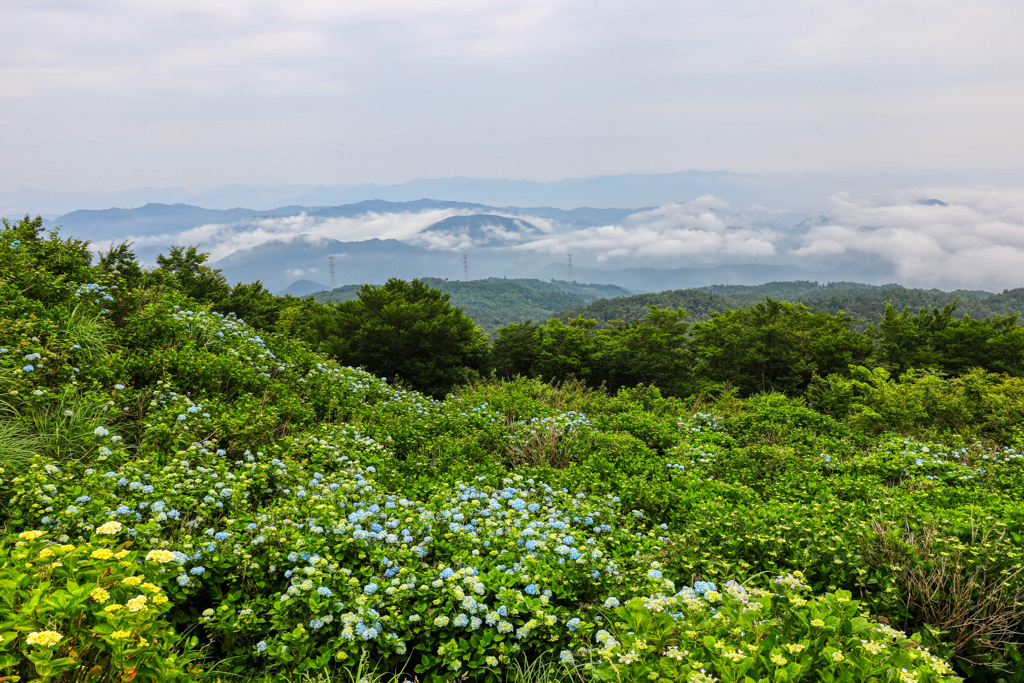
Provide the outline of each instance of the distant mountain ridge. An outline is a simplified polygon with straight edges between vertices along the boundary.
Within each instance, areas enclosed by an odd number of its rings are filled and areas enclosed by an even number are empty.
[[[335,206],[289,204],[262,212],[246,208],[210,209],[184,204],[150,204],[137,208],[71,212],[46,225],[63,225],[65,233],[94,241],[94,249],[130,238],[141,261],[148,266],[172,244],[195,245],[214,254],[211,265],[222,270],[231,283],[259,280],[272,291],[281,291],[297,280],[344,284],[381,283],[390,278],[438,277],[451,279],[475,278],[496,277],[562,279],[611,284],[631,290],[651,292],[726,284],[752,286],[774,281],[857,281],[878,285],[900,279],[890,260],[854,249],[832,257],[831,252],[804,248],[807,235],[833,225],[827,216],[810,217],[783,228],[757,222],[749,216],[729,213],[714,198],[686,205],[622,209],[495,206],[443,199],[419,199],[401,202],[375,199]],[[943,200],[921,199],[927,206],[939,208]],[[328,257],[334,257],[335,278],[330,278]],[[368,239],[352,238],[359,235],[379,235]]]
[[[952,304],[956,305],[955,317],[971,316],[976,319],[1016,315],[1024,310],[1024,288],[1008,290],[998,294],[979,290],[957,290],[952,292],[908,288],[895,284],[876,286],[853,282],[838,282],[823,284],[812,281],[790,281],[786,282],[771,282],[756,286],[711,286],[640,294],[626,297],[599,299],[585,306],[577,305],[559,312],[558,317],[564,320],[575,317],[591,318],[602,324],[618,320],[629,321],[645,319],[649,305],[672,309],[684,308],[693,321],[700,321],[727,310],[754,305],[766,297],[803,304],[813,309],[837,314],[841,311],[861,321],[857,326],[864,329],[869,323],[877,323],[889,303],[900,312],[907,307],[915,314],[921,309],[943,308]]]
[[[392,184],[315,185],[228,185],[217,187],[145,187],[119,191],[58,192],[35,189],[0,191],[0,215],[22,215],[26,212],[61,215],[75,209],[183,203],[225,209],[252,205],[258,211],[286,205],[333,206],[378,199],[394,202],[413,201],[423,197],[500,206],[548,206],[566,209],[581,206],[607,207],[660,205],[668,202],[689,201],[708,194],[721,197],[736,207],[761,204],[798,213],[819,212],[823,199],[834,192],[887,186],[920,184],[921,180],[909,178],[823,174],[788,174],[758,175],[719,171],[690,170],[659,174],[625,174],[569,178],[548,182],[513,179],[456,177],[438,178],[419,178]]]
[[[451,303],[464,311],[485,333],[492,335],[498,327],[511,323],[520,323],[527,320],[544,321],[568,307],[585,305],[602,297],[614,297],[629,296],[633,292],[610,285],[581,285],[576,282],[494,278],[465,281],[434,278],[423,278],[426,283],[450,295]],[[320,291],[312,295],[315,300],[322,302],[351,300],[357,298],[361,285],[346,285],[330,291]]]

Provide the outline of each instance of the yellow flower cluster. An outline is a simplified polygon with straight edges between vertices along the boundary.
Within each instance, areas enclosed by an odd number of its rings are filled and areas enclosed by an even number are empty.
[[[124,606],[120,604],[115,603],[104,608],[104,612],[105,611],[109,613],[114,613],[123,608]]]
[[[113,557],[113,553],[109,549],[105,548],[94,550],[91,554],[91,558],[95,559],[104,560],[108,560]]]
[[[157,550],[152,550],[147,554],[145,559],[148,561],[153,561],[162,564],[166,563],[174,559],[174,555],[171,551],[156,549]]]
[[[131,612],[138,612],[146,609],[147,597],[143,595],[138,595],[137,597],[133,598],[126,603],[126,605]]]
[[[95,533],[103,535],[114,535],[121,532],[124,526],[118,521],[109,521],[96,528]]]
[[[110,596],[108,592],[102,588],[98,587],[90,592],[90,596],[95,602],[99,603],[103,603],[109,600]]]
[[[62,640],[63,636],[58,632],[46,630],[48,631],[34,631],[29,634],[26,639],[26,643],[30,645],[38,645],[44,647],[52,647],[56,645]]]
[[[129,638],[132,634],[128,631],[123,631],[119,630],[112,633],[111,637],[119,640]]]
[[[42,550],[39,554],[39,559],[48,559],[51,557],[55,556],[55,552],[51,548],[47,547]]]
[[[142,581],[141,577],[135,576],[130,576],[122,579],[121,583],[130,586],[136,586],[141,585]]]
[[[19,534],[19,538],[23,540],[30,541],[35,540],[44,535],[45,532],[38,530],[31,530]]]
[[[778,666],[783,666],[789,663],[787,659],[778,654],[772,654],[769,659]]]
[[[167,602],[168,598],[163,595],[157,595],[152,600],[153,604],[158,606],[163,604]]]

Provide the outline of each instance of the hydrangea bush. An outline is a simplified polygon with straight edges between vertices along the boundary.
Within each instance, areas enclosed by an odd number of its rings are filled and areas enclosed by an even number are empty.
[[[46,415],[76,420],[75,451],[46,451],[27,465],[0,459],[0,515],[6,527],[5,601],[0,614],[4,675],[73,680],[95,671],[104,679],[195,677],[199,665],[272,675],[372,662],[423,681],[502,680],[512,662],[551,660],[573,678],[615,680],[862,680],[931,682],[949,672],[917,642],[881,628],[866,612],[912,623],[900,571],[911,557],[875,543],[879,532],[870,525],[880,501],[909,520],[925,504],[946,511],[947,535],[1014,582],[1020,544],[1008,529],[1004,540],[971,545],[958,525],[972,513],[953,497],[965,490],[975,501],[1019,484],[1017,459],[1001,455],[972,480],[926,479],[933,471],[899,461],[911,475],[894,482],[862,453],[839,444],[822,458],[821,420],[795,407],[769,406],[781,420],[796,415],[791,442],[764,444],[758,402],[751,400],[747,423],[662,399],[654,389],[625,390],[614,398],[524,381],[472,387],[439,402],[323,357],[290,338],[259,333],[234,316],[213,313],[171,289],[129,289],[119,276],[91,267],[84,243],[56,238],[33,240],[11,228],[0,237],[0,400],[5,417],[35,439]],[[994,528],[1015,509],[1008,499]],[[934,488],[896,488],[919,479]]]
[[[113,520],[99,526],[88,542],[70,543],[54,540],[52,533],[30,529],[0,543],[0,675],[28,680],[67,681],[84,679],[162,681],[191,680],[191,664],[199,655],[196,637],[183,638],[167,625],[166,615],[174,607],[165,590],[174,553],[157,548],[144,553],[129,549],[133,543],[121,541],[123,525]]]

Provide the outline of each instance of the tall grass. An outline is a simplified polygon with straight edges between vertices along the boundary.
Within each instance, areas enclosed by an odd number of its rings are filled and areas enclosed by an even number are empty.
[[[86,313],[81,305],[73,307],[67,316],[61,320],[63,331],[68,337],[81,347],[82,355],[92,360],[105,356],[108,348],[113,342],[114,336],[108,327],[106,321],[98,314]]]
[[[0,466],[7,468],[19,468],[27,465],[40,450],[38,440],[28,433],[21,424],[14,420],[0,417]]]
[[[96,447],[97,440],[93,432],[99,426],[106,425],[110,418],[101,405],[85,400],[68,389],[55,400],[24,416],[34,432],[39,443],[40,454],[52,460],[65,460],[78,459],[88,456]]]
[[[106,426],[110,419],[103,406],[79,397],[73,388],[68,387],[54,399],[18,410],[3,397],[8,395],[7,387],[13,383],[8,374],[0,374],[0,462],[8,463],[27,462],[34,454],[53,460],[61,461],[86,457],[97,448],[97,440],[93,432],[100,425]]]

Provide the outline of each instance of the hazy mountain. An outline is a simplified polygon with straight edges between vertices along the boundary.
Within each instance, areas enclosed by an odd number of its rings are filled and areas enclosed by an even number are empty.
[[[522,219],[488,214],[474,214],[453,216],[434,223],[419,234],[421,238],[437,237],[453,246],[478,246],[505,245],[543,234],[537,227]]]
[[[243,208],[237,208],[224,210],[203,208],[185,204],[175,204],[171,205],[153,203],[130,209],[76,210],[43,223],[48,227],[60,226],[64,235],[71,235],[97,242],[125,239],[130,236],[141,237],[177,233],[207,224],[230,224],[260,216],[288,216],[319,209],[296,206],[287,206],[262,212]]]
[[[296,239],[269,241],[251,248],[239,250],[209,265],[222,270],[230,283],[260,281],[271,291],[278,291],[297,280],[311,277],[330,279],[328,256],[333,256],[337,282],[342,284],[383,283],[390,277],[401,277],[405,279],[428,276],[454,276],[461,270],[461,258],[454,254],[433,252],[395,240],[374,239],[356,242],[347,242],[303,235]]]
[[[1007,247],[1008,234],[979,227],[1020,222],[1014,197],[972,190],[946,188],[880,199],[834,196],[827,212],[808,216],[774,213],[764,207],[736,211],[718,197],[704,196],[694,201],[633,208],[502,206],[444,199],[370,200],[335,206],[288,204],[272,209],[210,209],[184,204],[150,204],[134,209],[78,210],[49,223],[63,225],[64,233],[93,241],[96,248],[130,238],[141,262],[149,266],[171,244],[200,246],[233,282],[260,279],[274,292],[298,280],[331,281],[328,258],[334,255],[336,284],[380,283],[391,277],[436,277],[458,279],[497,277],[538,277],[609,283],[643,292],[721,284],[752,285],[781,280],[855,281],[876,284],[897,281],[910,286],[999,290],[1024,285],[1013,254],[994,261],[989,255]],[[755,183],[756,178],[729,174],[681,174],[694,182]],[[934,244],[925,264],[912,245]],[[632,177],[618,176],[614,183],[626,183]],[[658,183],[644,177],[645,188]]]
[[[299,297],[303,297],[320,292],[330,290],[330,287],[310,280],[297,280],[283,290],[274,293],[280,296],[289,295]]]
[[[574,278],[585,282],[608,283],[644,292],[658,292],[668,290],[696,288],[722,284],[745,285],[761,285],[771,282],[791,280],[816,280],[827,282],[851,279],[849,271],[854,270],[863,278],[878,284],[893,281],[892,271],[882,269],[872,270],[843,265],[828,271],[814,271],[791,265],[748,264],[726,265],[703,268],[694,267],[667,269],[643,268],[629,268],[614,270],[603,270],[591,268],[573,268]],[[567,265],[558,263],[551,263],[534,275],[540,278],[565,277]]]

